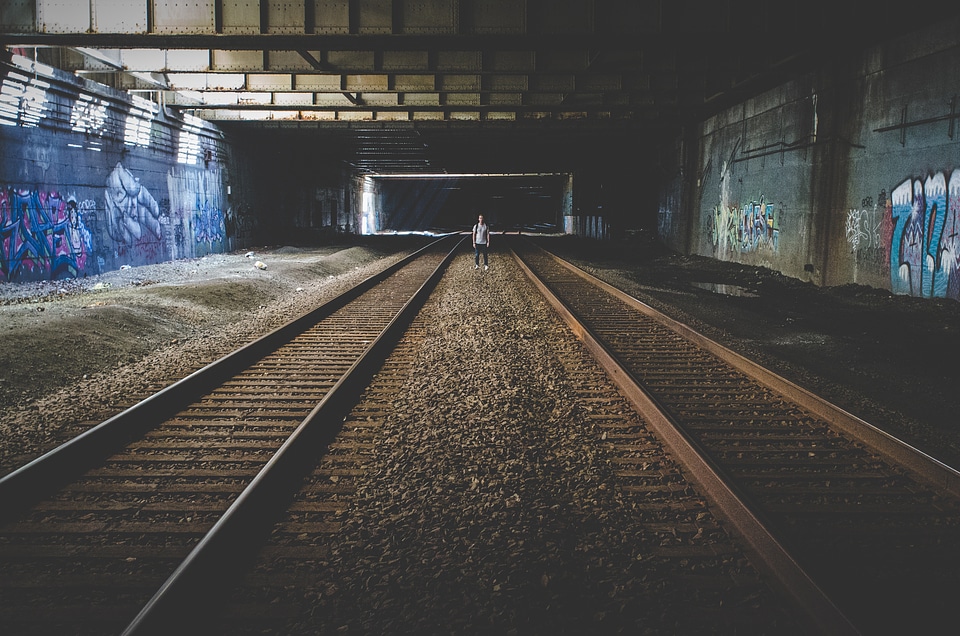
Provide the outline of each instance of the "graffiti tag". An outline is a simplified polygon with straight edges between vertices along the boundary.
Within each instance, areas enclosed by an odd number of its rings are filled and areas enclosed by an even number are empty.
[[[0,190],[0,281],[7,282],[75,277],[84,270],[88,257],[92,253],[91,236],[83,221],[84,210],[92,209],[93,202],[79,202],[73,197],[62,198],[58,193],[7,188]]]
[[[955,169],[948,178],[944,173],[931,175],[924,179],[907,179],[893,190],[891,200],[892,235],[890,245],[890,262],[891,288],[894,293],[923,297],[944,297],[960,300],[960,177],[960,169]]]
[[[719,206],[714,207],[712,239],[714,246],[719,253],[738,252],[742,253],[763,251],[778,252],[780,227],[778,210],[775,205],[765,202],[762,195],[759,201],[747,203],[739,208]]]

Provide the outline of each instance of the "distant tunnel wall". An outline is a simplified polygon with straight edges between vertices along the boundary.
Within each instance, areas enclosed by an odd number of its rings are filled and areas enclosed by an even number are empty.
[[[87,276],[119,268],[221,252],[245,246],[256,230],[256,221],[242,212],[244,178],[222,133],[209,123],[167,112],[151,101],[133,99],[122,93],[42,65],[31,67],[28,59],[14,57],[0,67],[0,283]]]
[[[702,122],[697,134],[689,134],[669,149],[678,172],[660,191],[658,233],[667,244],[680,251],[774,269],[786,275],[823,285],[862,284],[916,296],[960,298],[960,83],[960,22],[956,19],[932,24],[925,32],[883,44],[848,59],[832,60],[819,71],[778,87]]]

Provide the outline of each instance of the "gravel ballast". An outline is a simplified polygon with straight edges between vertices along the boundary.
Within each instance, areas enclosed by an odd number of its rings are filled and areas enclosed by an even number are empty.
[[[713,604],[730,580],[754,576],[748,563],[720,562],[713,588],[688,596],[691,588],[658,574],[658,561],[636,557],[650,541],[687,542],[691,537],[646,535],[608,484],[609,466],[579,408],[570,404],[564,357],[571,347],[531,289],[518,285],[505,256],[495,243],[489,272],[472,270],[472,254],[459,256],[429,320],[428,341],[410,378],[408,395],[387,420],[375,471],[341,521],[357,542],[344,543],[310,602],[326,611],[323,627],[353,633],[406,625],[430,632],[478,630],[478,616],[491,631],[529,632],[549,616],[567,618],[570,632],[595,621],[614,630],[639,620],[662,627],[687,619],[678,608]],[[119,410],[345,290],[415,247],[414,243],[373,242],[313,248],[270,248],[129,269],[81,281],[3,286],[0,313],[7,346],[0,358],[4,374],[0,380],[0,474],[6,473]],[[857,415],[906,435],[922,449],[953,464],[960,455],[950,371],[934,364],[928,350],[948,355],[959,346],[960,305],[951,301],[902,298],[867,288],[821,289],[756,268],[654,251],[646,256],[625,246],[561,241],[557,244],[597,274],[805,386],[824,393]],[[751,293],[739,297],[705,291],[693,283],[737,285]],[[625,596],[664,599],[665,606],[615,604]],[[725,605],[770,607],[763,596],[724,600]],[[401,545],[406,552],[392,563],[381,563],[383,554],[397,555]]]
[[[602,410],[644,428],[641,421],[510,258],[493,259],[490,271],[474,270],[471,254],[458,257],[424,309],[422,342],[390,411],[376,429],[374,458],[356,481],[356,494],[341,501],[344,511],[330,520],[341,528],[321,546],[330,555],[312,570],[285,574],[270,570],[271,578],[299,581],[297,587],[282,590],[284,612],[297,605],[300,618],[269,628],[256,621],[250,633],[299,634],[334,633],[507,634],[674,633],[797,633],[796,620],[763,583],[692,487],[679,485],[667,494],[625,492],[603,429],[590,417],[597,404],[582,401],[578,384],[590,377],[597,395],[609,396]],[[647,479],[655,483],[679,470],[661,451],[642,466]]]

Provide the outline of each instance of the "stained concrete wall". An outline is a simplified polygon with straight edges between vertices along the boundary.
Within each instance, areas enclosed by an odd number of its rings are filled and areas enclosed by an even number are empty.
[[[86,276],[124,267],[193,257],[245,247],[259,231],[256,215],[246,213],[248,171],[217,127],[197,119],[187,118],[109,88],[14,56],[0,66],[0,283]]]
[[[786,275],[824,285],[864,284],[914,296],[960,298],[960,82],[960,20],[954,18],[928,26],[924,31],[827,63],[819,71],[785,84],[708,119],[687,139],[678,139],[671,155],[677,174],[665,181],[660,194],[658,230],[662,239],[679,251],[772,268]]]

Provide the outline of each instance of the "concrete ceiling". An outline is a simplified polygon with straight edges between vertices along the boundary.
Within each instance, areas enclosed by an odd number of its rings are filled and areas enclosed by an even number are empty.
[[[467,135],[472,145],[482,147],[482,139],[558,136],[568,139],[670,138],[684,123],[695,122],[834,58],[903,33],[903,22],[871,2],[775,2],[756,0],[310,0],[303,2],[264,0],[4,0],[0,5],[0,43],[11,50],[121,90],[127,90],[206,119],[252,127],[364,131],[371,169],[433,170],[427,137],[435,137],[434,146],[455,145]]]

